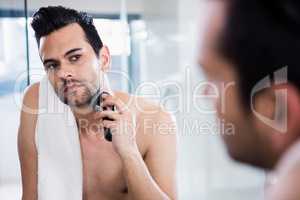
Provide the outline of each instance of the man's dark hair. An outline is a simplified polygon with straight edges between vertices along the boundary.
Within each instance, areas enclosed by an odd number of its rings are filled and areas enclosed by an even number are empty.
[[[284,67],[288,66],[288,81],[300,89],[300,0],[291,0],[287,1],[281,0],[230,0],[224,27],[219,39],[220,39],[218,48],[220,52],[228,61],[232,63],[239,77],[239,88],[243,102],[249,110],[250,106],[251,91],[254,85],[263,78],[269,75],[272,77],[273,72]]]
[[[99,55],[99,52],[103,45],[99,35],[93,23],[93,18],[86,13],[77,11],[73,9],[67,8],[60,6],[51,6],[47,7],[42,7],[33,15],[33,19],[31,23],[32,28],[35,32],[35,36],[39,47],[40,42],[40,38],[49,34],[72,23],[76,23],[80,25],[84,32],[87,40],[92,47],[97,56]]]

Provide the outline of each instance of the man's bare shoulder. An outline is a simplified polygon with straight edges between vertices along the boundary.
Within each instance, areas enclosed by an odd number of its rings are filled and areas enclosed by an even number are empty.
[[[23,101],[22,111],[27,113],[30,111],[36,111],[38,107],[39,91],[39,83],[35,83],[33,84],[27,88],[27,89],[24,96]],[[36,112],[30,112],[32,114],[36,114]]]
[[[126,103],[130,110],[136,112],[136,122],[138,127],[138,131],[137,135],[149,141],[158,140],[162,137],[167,138],[176,138],[176,132],[177,130],[175,117],[164,109],[163,107],[155,103],[150,101],[145,98],[124,93],[118,93],[119,98],[125,103]]]
[[[270,187],[270,189],[267,193],[268,200],[295,200],[300,199],[300,191],[298,188],[300,184],[300,141],[298,141],[285,153],[283,157],[280,161],[276,169],[275,175],[276,177],[276,181],[274,185]]]
[[[115,92],[116,95],[129,109],[130,110],[135,112],[137,116],[136,116],[138,120],[151,120],[154,122],[174,122],[174,117],[161,106],[143,97],[137,96],[122,92]]]
[[[275,183],[270,188],[267,192],[267,200],[296,200],[300,199],[300,193],[299,189],[300,181],[300,159],[298,163],[298,164],[289,169],[287,172],[283,174],[278,176]]]
[[[35,127],[37,118],[38,110],[38,99],[39,87],[39,83],[36,83],[28,87],[24,95],[21,113],[20,120],[19,133],[19,137],[20,141],[24,141],[22,143],[26,142],[27,140],[27,143],[31,143],[34,137]]]

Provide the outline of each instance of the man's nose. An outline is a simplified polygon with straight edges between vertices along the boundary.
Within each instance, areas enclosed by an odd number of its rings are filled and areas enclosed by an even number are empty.
[[[72,69],[69,67],[65,66],[61,68],[58,73],[58,77],[63,80],[69,79],[74,77],[75,74],[73,69]]]

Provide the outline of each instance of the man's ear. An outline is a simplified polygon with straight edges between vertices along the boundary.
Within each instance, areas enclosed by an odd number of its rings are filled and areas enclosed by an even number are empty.
[[[273,150],[277,152],[277,153],[281,153],[286,150],[290,144],[298,138],[300,138],[300,94],[297,88],[290,84],[286,84],[278,86],[274,86],[263,91],[261,91],[255,99],[254,103],[255,111],[261,115],[271,120],[273,120],[274,124],[267,123],[261,118],[254,116],[255,125],[257,129],[262,135],[262,137],[267,137],[269,142],[271,142]],[[278,127],[286,127],[280,130],[279,131]],[[286,129],[283,131],[281,130]]]
[[[110,68],[111,61],[111,57],[109,49],[106,45],[104,45],[99,52],[99,55],[101,66],[100,66],[102,71],[107,72]]]

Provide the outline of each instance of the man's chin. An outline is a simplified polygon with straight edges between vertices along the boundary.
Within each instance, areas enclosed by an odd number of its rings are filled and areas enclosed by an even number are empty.
[[[69,106],[72,107],[82,107],[83,105],[83,104],[76,100],[71,100],[65,99],[64,103]]]
[[[89,105],[89,102],[87,101],[83,101],[76,98],[64,98],[63,103],[71,107],[81,108],[85,107]]]

